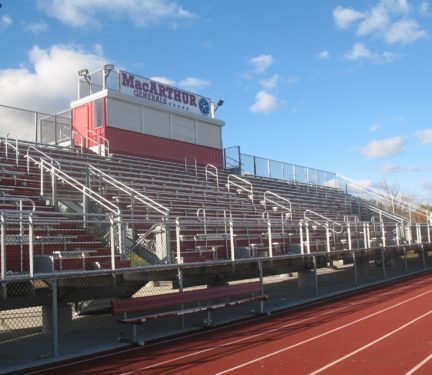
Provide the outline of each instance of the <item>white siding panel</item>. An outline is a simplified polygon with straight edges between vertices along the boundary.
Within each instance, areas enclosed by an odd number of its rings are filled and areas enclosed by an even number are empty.
[[[170,138],[170,126],[169,128],[170,113],[143,107],[142,116],[143,114],[143,133],[144,133],[161,137]]]
[[[172,118],[172,133],[173,139],[179,140],[191,143],[195,143],[195,129],[194,120],[186,118],[181,116],[173,115]]]
[[[217,148],[222,148],[221,139],[221,128],[204,122],[197,121],[197,143],[201,145]]]
[[[133,131],[140,132],[142,131],[141,120],[141,109],[139,105],[131,104],[122,101],[114,100],[108,98],[107,109],[107,125],[110,126],[123,129]]]

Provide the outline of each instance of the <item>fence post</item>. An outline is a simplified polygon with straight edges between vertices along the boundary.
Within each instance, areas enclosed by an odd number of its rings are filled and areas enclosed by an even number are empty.
[[[55,174],[53,162],[51,160],[51,180],[52,198],[54,208],[57,212],[58,209],[57,194],[57,182]]]
[[[356,260],[355,251],[352,251],[353,266],[354,274],[354,285],[358,285],[358,279],[357,268],[357,264]]]
[[[426,266],[425,251],[423,243],[421,246],[422,256],[422,261],[423,269],[426,269]]]
[[[28,232],[29,240],[28,238],[29,244],[29,276],[32,277],[34,276],[34,228],[33,215],[30,211],[29,218],[29,234]]]
[[[177,263],[180,264],[184,262],[182,262],[181,253],[181,245],[180,240],[181,242],[180,231],[180,224],[179,219],[177,216],[175,220],[176,228],[176,253]]]
[[[315,295],[318,296],[319,294],[318,283],[317,266],[316,256],[314,255],[313,254],[313,259],[314,275],[315,291]]]
[[[35,134],[35,143],[38,143],[38,137],[39,139],[38,134],[38,112],[34,112],[34,118]]]
[[[329,253],[331,252],[330,243],[330,233],[328,220],[325,225],[326,233],[326,244],[327,252]]]
[[[301,254],[304,255],[304,245],[303,230],[303,226],[302,221],[299,221],[299,225],[300,241],[300,246]]]
[[[386,278],[386,274],[385,259],[384,248],[381,248],[381,258],[382,264],[383,278]]]
[[[177,269],[178,273],[178,277],[179,289],[179,293],[182,293],[183,291],[183,277],[182,270],[179,266]],[[184,329],[185,327],[185,314],[181,315],[181,328]],[[183,311],[184,307],[184,304],[181,304],[181,308]]]
[[[51,281],[52,303],[52,324],[53,346],[53,357],[58,357],[58,344],[59,346],[58,339],[58,311],[57,290],[57,279],[52,279]]]
[[[349,222],[347,222],[347,228],[348,244],[348,249],[351,250],[352,250],[352,246],[351,231],[351,227]]]
[[[408,273],[407,256],[407,253],[406,248],[407,247],[403,246],[404,258],[404,267],[405,273]]]
[[[272,229],[270,217],[268,217],[267,221],[268,237],[269,255],[270,258],[274,257],[273,256],[272,232]]]
[[[264,287],[263,272],[262,261],[258,259],[259,278],[260,280],[261,291],[261,295],[264,295]],[[261,300],[260,307],[260,313],[263,314],[264,312],[264,302],[265,301]]]
[[[230,240],[231,256],[231,260],[234,261],[235,259],[235,250],[234,235],[234,231],[233,222],[231,214],[230,215],[229,224],[230,236]]]
[[[109,216],[110,226],[110,237],[111,257],[111,269],[114,270],[115,270],[115,237],[114,224],[114,220],[112,215]]]
[[[5,280],[6,272],[6,228],[5,213],[1,211],[0,218],[0,224],[1,230],[0,228],[1,234],[1,252],[0,256],[1,266],[1,273],[0,271],[1,276],[1,280],[4,281]],[[4,291],[6,287],[4,285]]]
[[[307,221],[304,222],[304,223],[306,235],[306,250],[307,254],[310,254],[310,238],[309,229],[309,225]]]

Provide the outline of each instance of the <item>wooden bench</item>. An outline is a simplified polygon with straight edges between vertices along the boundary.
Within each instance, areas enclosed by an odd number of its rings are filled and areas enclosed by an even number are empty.
[[[165,317],[182,316],[198,312],[207,312],[207,326],[211,325],[211,312],[218,309],[237,305],[254,301],[261,301],[260,314],[264,313],[264,301],[268,299],[268,295],[264,295],[262,290],[261,283],[259,281],[239,284],[219,286],[181,292],[135,298],[120,299],[112,301],[112,310],[115,315],[122,315],[119,323],[133,326],[132,342],[141,345],[145,344],[137,339],[137,326],[149,321]],[[215,303],[211,303],[211,300],[224,298],[229,297],[239,297],[233,300]],[[153,311],[173,306],[181,306],[177,309],[163,312],[151,313]],[[188,304],[205,301],[205,305],[184,308],[183,304]],[[127,316],[132,313],[146,313],[145,315],[134,317]],[[241,296],[249,294],[249,296],[241,297]]]

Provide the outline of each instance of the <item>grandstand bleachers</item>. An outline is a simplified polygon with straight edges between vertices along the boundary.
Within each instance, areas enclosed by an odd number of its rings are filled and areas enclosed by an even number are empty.
[[[185,164],[121,155],[100,156],[90,152],[23,142],[12,143],[4,141],[0,145],[1,174],[3,202],[1,207],[5,214],[6,226],[4,272],[17,273],[31,271],[36,266],[36,271],[46,271],[46,262],[51,263],[51,270],[118,268],[134,266],[136,259],[144,259],[144,264],[155,263],[198,262],[261,256],[270,256],[311,251],[321,251],[365,247],[366,221],[369,232],[367,240],[372,246],[395,240],[397,227],[390,222],[386,223],[391,229],[383,231],[382,222],[373,222],[374,211],[364,206],[360,200],[337,188],[247,175],[233,178],[228,171],[218,170],[211,166],[197,166],[190,157]],[[28,214],[33,222],[32,244],[30,244]],[[349,240],[346,226],[351,221]],[[32,264],[28,258],[33,255],[36,263]]]

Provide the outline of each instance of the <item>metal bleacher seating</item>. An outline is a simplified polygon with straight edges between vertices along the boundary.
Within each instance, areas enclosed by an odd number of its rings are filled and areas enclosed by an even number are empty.
[[[310,251],[322,251],[326,249],[327,233],[324,225],[340,225],[349,217],[355,216],[360,221],[371,219],[373,213],[360,205],[359,200],[336,188],[243,175],[238,183],[250,184],[251,191],[236,184],[230,185],[230,173],[212,167],[210,174],[207,167],[122,155],[99,156],[93,153],[64,148],[38,145],[26,142],[8,143],[3,141],[0,146],[0,174],[3,200],[0,200],[7,225],[7,251],[2,272],[24,272],[30,267],[56,270],[130,267],[136,263],[136,255],[148,263],[190,262],[247,257],[277,255],[300,251],[303,240],[302,225],[311,225]],[[333,249],[347,247],[346,231],[332,230]],[[265,203],[265,192],[283,200],[281,204]],[[316,216],[314,220],[304,220],[307,209]],[[359,245],[362,234],[359,228],[356,239]],[[31,256],[35,256],[35,263],[28,262]]]

